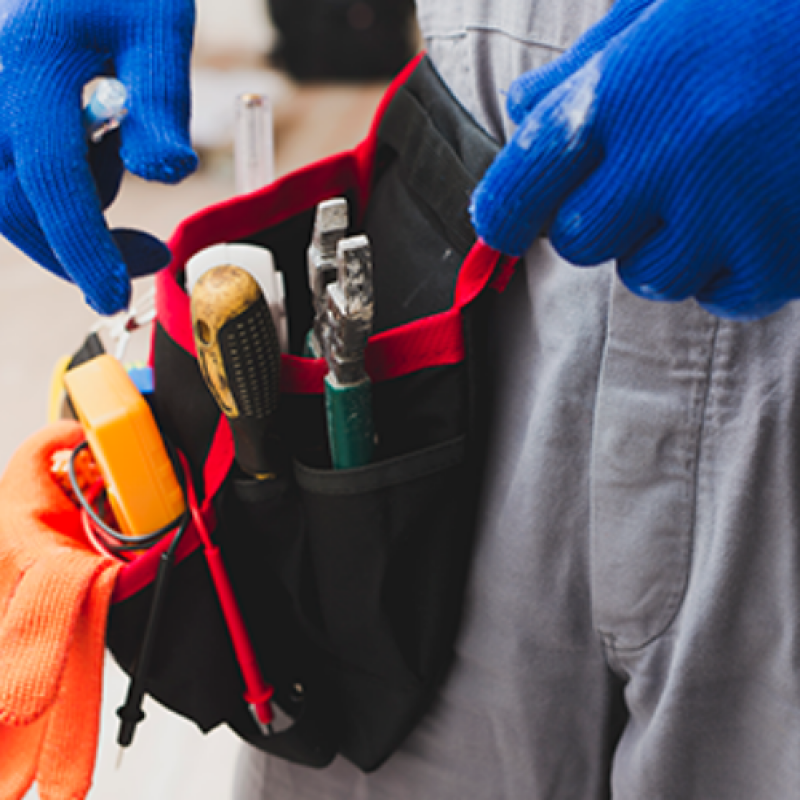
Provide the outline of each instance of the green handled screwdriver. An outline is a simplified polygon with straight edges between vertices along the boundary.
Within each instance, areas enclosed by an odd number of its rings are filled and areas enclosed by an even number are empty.
[[[372,458],[375,438],[373,421],[371,382],[365,368],[365,352],[368,338],[372,330],[374,302],[371,249],[368,238],[364,234],[339,241],[337,252],[338,279],[327,286],[326,318],[324,350],[329,369],[325,379],[325,404],[332,464],[336,470],[366,465]]]
[[[258,479],[275,479],[282,470],[282,449],[277,429],[277,411],[280,392],[280,347],[277,331],[267,303],[257,282],[246,270],[230,265],[220,265],[207,271],[198,279],[191,296],[191,315],[199,366],[206,382],[218,405],[229,421],[234,441],[237,462],[244,471]]]

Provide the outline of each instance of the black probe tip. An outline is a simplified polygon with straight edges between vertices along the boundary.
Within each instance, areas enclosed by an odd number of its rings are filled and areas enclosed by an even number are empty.
[[[122,705],[116,712],[121,721],[116,742],[122,747],[128,747],[132,742],[136,728],[141,721],[143,721],[146,715],[144,711],[134,705]]]

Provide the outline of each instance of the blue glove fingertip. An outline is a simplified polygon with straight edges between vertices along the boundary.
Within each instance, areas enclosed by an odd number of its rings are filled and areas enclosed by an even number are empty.
[[[508,216],[503,199],[497,197],[492,187],[492,182],[483,181],[476,189],[470,205],[470,214],[475,231],[484,242],[494,249],[512,256],[521,257],[536,237],[536,230],[526,225],[507,225]]]
[[[554,62],[532,72],[526,73],[515,80],[509,88],[506,103],[507,111],[511,120],[517,125],[522,125],[528,116],[543,99],[572,75],[578,68],[571,58]]]
[[[131,298],[131,285],[123,263],[120,269],[106,272],[96,280],[76,282],[83,292],[86,302],[93,310],[102,315],[107,316],[118,313],[128,308]]]
[[[109,264],[104,264],[102,269],[71,276],[84,293],[87,304],[94,310],[103,315],[112,315],[128,308],[131,298],[131,279],[152,275],[165,267],[171,261],[171,254],[166,245],[155,237],[142,231],[127,229],[116,229],[111,232],[113,240],[121,255]]]
[[[545,229],[558,209],[558,205],[577,184],[591,173],[602,160],[602,146],[593,134],[596,111],[595,92],[600,72],[593,60],[567,81],[556,88],[528,115],[511,140],[499,154],[474,192],[471,214],[476,231],[487,243],[505,253],[521,256]]]
[[[198,156],[190,146],[169,144],[165,146],[160,152],[149,146],[144,150],[128,145],[123,145],[122,157],[129,171],[145,180],[161,182],[167,184],[176,184],[193,173],[197,169],[199,162]]]

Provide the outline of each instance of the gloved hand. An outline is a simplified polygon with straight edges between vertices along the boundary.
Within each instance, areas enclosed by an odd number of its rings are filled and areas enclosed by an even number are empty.
[[[489,245],[518,256],[545,230],[556,248],[569,262],[589,266],[615,258],[620,278],[631,291],[648,298],[677,301],[694,295],[713,314],[752,319],[772,312],[800,294],[800,64],[796,56],[800,32],[800,6],[780,0],[733,3],[724,0],[617,0],[610,13],[551,65],[520,77],[511,87],[507,110],[519,127],[474,193],[472,212],[476,231]]]
[[[197,160],[189,141],[188,123],[190,110],[189,63],[194,24],[194,0],[0,0],[0,105],[0,233],[41,265],[81,287],[91,307],[105,315],[121,310],[130,302],[130,276],[145,275],[166,265],[170,256],[163,243],[143,232],[126,230],[109,233],[101,213],[115,198],[124,167],[142,177],[174,184],[195,169]],[[129,92],[129,112],[120,131],[109,136],[99,145],[88,145],[81,118],[81,91],[88,81],[113,70]]]
[[[84,437],[81,427],[75,422],[59,422],[31,437],[13,456],[0,480],[0,765],[0,796],[5,800],[20,800],[36,779],[41,800],[76,800],[85,796],[90,788],[98,739],[106,618],[120,562],[95,552],[83,532],[79,511],[50,473],[52,453],[76,446]]]

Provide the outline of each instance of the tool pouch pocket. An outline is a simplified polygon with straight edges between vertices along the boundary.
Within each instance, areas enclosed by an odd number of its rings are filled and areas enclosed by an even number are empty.
[[[243,700],[243,683],[201,550],[188,537],[179,550],[147,683],[147,692],[206,731],[224,722],[256,747],[306,765],[323,766],[339,753],[366,771],[377,768],[408,734],[428,706],[449,665],[470,558],[488,409],[485,346],[492,291],[506,279],[512,264],[474,239],[467,211],[472,190],[498,148],[455,101],[424,55],[408,66],[389,89],[367,138],[358,147],[295,172],[254,193],[205,210],[181,224],[171,242],[174,263],[159,277],[157,322],[152,355],[157,416],[167,439],[185,455],[228,570],[265,679],[273,686],[282,717],[269,737],[257,728]],[[194,354],[188,299],[182,287],[182,267],[195,252],[220,242],[246,242],[269,247],[285,280],[291,352],[282,357],[280,427],[293,464],[278,480],[258,481],[247,477],[234,463],[230,432],[203,381]],[[377,444],[372,464],[334,471],[328,465],[323,393],[324,361],[300,356],[313,315],[305,260],[317,203],[340,195],[348,199],[353,232],[365,232],[373,245],[376,327],[367,349]],[[110,617],[107,644],[123,668],[132,670],[148,613],[158,553],[153,550],[126,567],[120,576]]]

